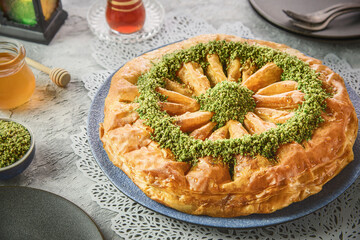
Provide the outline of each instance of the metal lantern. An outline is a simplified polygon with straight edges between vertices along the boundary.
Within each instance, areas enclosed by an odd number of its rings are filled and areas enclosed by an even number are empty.
[[[44,44],[49,44],[52,39],[67,17],[67,13],[62,9],[61,0],[0,0],[0,35],[36,42]]]

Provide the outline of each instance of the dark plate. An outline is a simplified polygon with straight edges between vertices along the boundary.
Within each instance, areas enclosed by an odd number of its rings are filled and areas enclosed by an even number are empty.
[[[317,11],[338,3],[349,2],[359,2],[359,0],[315,0],[317,1],[311,0],[249,0],[253,8],[264,18],[275,25],[291,32],[312,37],[328,39],[351,39],[360,38],[360,12],[349,13],[338,17],[332,21],[326,29],[316,32],[312,32],[301,29],[294,26],[290,23],[290,19],[282,10],[284,9],[303,14]]]
[[[117,167],[112,164],[107,155],[99,138],[99,124],[103,122],[104,114],[104,101],[107,96],[113,74],[112,74],[101,87],[98,91],[91,105],[88,120],[87,132],[91,149],[94,156],[97,162],[105,174],[114,185],[127,196],[144,206],[163,215],[183,221],[187,222],[211,227],[226,228],[235,228],[242,229],[247,228],[262,227],[287,222],[302,217],[315,211],[323,207],[334,200],[350,186],[357,178],[360,174],[360,135],[358,134],[354,147],[355,159],[338,175],[328,183],[324,185],[323,190],[317,194],[310,197],[300,202],[292,204],[288,207],[270,214],[254,214],[249,216],[233,218],[219,218],[204,216],[198,216],[186,214],[165,206],[152,200],[148,197]],[[349,94],[354,106],[360,106],[360,99],[350,87],[347,87]],[[358,119],[360,114],[357,110]]]
[[[92,240],[99,240],[103,238],[98,228],[91,218],[80,208],[71,202],[59,196],[49,192],[37,189],[25,187],[0,187],[0,239],[23,240],[42,240],[46,239],[57,240],[71,240],[75,239]]]

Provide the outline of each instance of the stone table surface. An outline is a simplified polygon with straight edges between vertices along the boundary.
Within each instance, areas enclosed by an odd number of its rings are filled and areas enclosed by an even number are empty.
[[[75,163],[79,157],[72,151],[70,136],[80,131],[79,127],[85,124],[91,102],[81,79],[84,74],[102,69],[91,56],[90,44],[94,36],[88,28],[86,17],[87,11],[94,0],[62,0],[63,6],[69,15],[66,21],[49,45],[42,45],[29,42],[21,41],[26,47],[28,56],[50,67],[61,67],[67,69],[72,75],[71,83],[64,89],[55,86],[44,73],[34,70],[37,82],[35,92],[30,101],[15,109],[7,111],[0,109],[0,117],[10,117],[24,122],[33,130],[36,140],[36,157],[30,166],[20,175],[10,180],[0,182],[0,186],[26,186],[46,190],[64,197],[73,202],[87,212],[97,223],[106,239],[120,239],[111,229],[110,221],[114,213],[105,209],[101,209],[91,198],[88,189],[93,182],[84,176],[77,168]],[[262,39],[286,44],[319,59],[323,59],[327,53],[333,53],[345,60],[355,69],[360,69],[360,41],[342,42],[334,42],[307,38],[284,31],[275,27],[257,15],[246,0],[201,0],[195,1],[161,0],[166,12],[180,10],[203,19],[215,27],[227,22],[240,21],[251,30],[254,35]]]

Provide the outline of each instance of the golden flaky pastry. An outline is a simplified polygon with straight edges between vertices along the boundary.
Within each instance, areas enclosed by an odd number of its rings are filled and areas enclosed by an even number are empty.
[[[111,87],[105,101],[105,118],[100,127],[100,137],[110,160],[126,174],[151,199],[183,212],[191,214],[219,217],[232,217],[257,213],[270,213],[285,207],[294,202],[300,201],[320,191],[323,185],[339,173],[354,158],[352,149],[358,129],[358,119],[347,92],[342,78],[316,59],[307,56],[285,45],[259,40],[250,40],[228,35],[203,35],[170,45],[145,54],[130,61],[117,71],[112,78]],[[299,143],[295,141],[280,144],[272,159],[262,153],[263,149],[248,148],[251,154],[237,154],[232,156],[235,161],[227,162],[220,159],[230,159],[222,153],[221,157],[202,156],[190,161],[178,161],[191,151],[191,147],[183,151],[172,141],[173,151],[168,148],[164,148],[151,136],[167,137],[168,132],[161,133],[146,125],[140,115],[138,97],[142,94],[137,83],[140,76],[148,71],[161,60],[163,55],[186,49],[199,44],[223,40],[230,42],[248,42],[247,46],[259,45],[295,56],[317,72],[321,87],[329,94],[326,98],[326,108],[321,111],[322,122],[318,123],[312,132],[311,137]],[[155,88],[157,92],[166,97],[157,103],[159,108],[167,113],[183,133],[194,142],[221,142],[254,137],[281,127],[297,115],[296,110],[309,98],[301,89],[300,83],[291,79],[284,78],[283,69],[271,61],[259,67],[256,59],[240,59],[236,57],[229,57],[224,67],[224,60],[214,52],[209,52],[204,59],[205,65],[194,61],[184,61],[176,73],[176,79],[163,79],[163,86]],[[210,90],[225,82],[224,86],[230,82],[251,90],[242,92],[252,94],[248,110],[237,119],[230,119],[220,125],[214,119],[216,112],[204,110],[199,99]]]

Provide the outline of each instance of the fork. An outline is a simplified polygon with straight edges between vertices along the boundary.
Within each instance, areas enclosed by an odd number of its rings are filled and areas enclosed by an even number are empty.
[[[294,12],[290,10],[283,10],[284,13],[291,18],[299,21],[314,24],[319,24],[324,22],[330,18],[332,16],[338,12],[353,9],[360,9],[360,3],[339,3],[341,4],[336,4],[329,7],[312,13],[304,14],[299,14]]]
[[[315,24],[304,22],[297,21],[295,20],[291,20],[291,22],[294,26],[310,31],[319,31],[325,29],[329,24],[329,23],[337,17],[341,15],[360,10],[360,8],[356,9],[352,8],[354,9],[343,10],[343,11],[336,12],[325,20],[324,22],[319,24]]]

